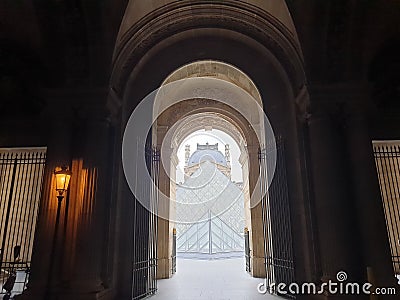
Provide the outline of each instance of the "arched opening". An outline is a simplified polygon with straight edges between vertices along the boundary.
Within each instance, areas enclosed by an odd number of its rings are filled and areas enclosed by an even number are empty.
[[[251,79],[262,97],[253,103],[262,103],[262,107],[269,108],[265,111],[274,126],[274,130],[284,137],[288,150],[283,155],[290,167],[286,176],[287,184],[290,188],[287,199],[292,203],[286,208],[284,215],[297,211],[291,225],[287,223],[285,231],[298,231],[292,236],[296,251],[290,259],[291,264],[296,256],[311,258],[312,250],[306,242],[309,229],[306,223],[306,207],[304,203],[303,179],[301,175],[303,164],[301,159],[303,148],[300,142],[302,131],[295,115],[304,113],[307,102],[307,93],[298,81],[301,77],[296,66],[291,71],[285,70],[287,61],[282,65],[272,53],[265,46],[233,30],[223,29],[216,30],[205,28],[197,28],[175,34],[173,38],[167,38],[149,50],[141,62],[137,64],[134,71],[127,77],[120,73],[112,79],[116,98],[123,89],[123,100],[122,121],[124,126],[133,110],[148,93],[162,85],[170,75],[184,66],[194,62],[207,61],[224,62],[239,69]],[[215,104],[212,96],[215,86],[203,84],[206,80],[222,82],[226,85],[235,86],[235,84],[227,80],[210,76],[184,78],[169,83],[179,88],[181,94],[186,96],[186,100],[172,106],[169,102],[155,103],[152,114],[171,108],[170,119],[166,118],[164,124],[162,118],[157,118],[157,123],[152,128],[151,141],[153,146],[160,147],[167,129],[179,120],[176,115],[187,116],[200,113],[219,113],[228,117],[240,124],[245,136],[252,136],[248,149],[250,161],[257,171],[248,173],[260,175],[260,143],[256,133],[264,130],[251,130],[237,110],[251,111],[250,107],[233,96],[233,109],[224,107],[224,102]],[[261,204],[252,213],[252,219],[262,226],[253,226],[250,240],[257,240],[252,252],[251,269],[253,276],[265,278],[265,246],[262,209]],[[158,277],[166,278],[170,277],[171,267],[170,237],[172,238],[173,227],[169,227],[169,222],[159,221],[158,225],[157,248]],[[300,269],[295,279],[311,276],[312,266],[302,259],[296,264]],[[121,271],[121,288],[132,281],[132,270]],[[128,249],[122,249],[119,253],[120,262],[124,267],[129,257],[135,257],[135,253],[127,253]],[[226,50],[234,48],[240,53],[247,53],[246,60]],[[160,165],[160,175],[158,179],[162,183],[164,174],[162,168],[169,170],[170,166]],[[201,78],[203,85],[196,87],[190,84]],[[160,185],[170,195],[169,181],[164,181],[169,183]],[[125,201],[124,205],[127,215],[132,206]],[[169,219],[169,204],[162,208]],[[161,228],[167,232],[162,243],[160,232]],[[161,256],[160,245],[166,245],[163,250],[165,254]],[[122,52],[120,54],[134,57],[132,53]],[[130,191],[124,189],[123,194],[129,197]],[[259,117],[248,113],[250,120]],[[254,100],[248,90],[240,88]],[[261,186],[253,190],[260,193]],[[124,290],[127,296],[133,291]],[[174,97],[179,93],[175,89]],[[175,55],[177,50],[182,55]],[[265,183],[269,177],[264,177]],[[250,177],[249,181],[255,180]],[[260,140],[265,142],[265,138]]]
[[[231,135],[241,147],[241,157],[243,165],[243,176],[246,180],[244,187],[242,206],[248,208],[245,221],[246,225],[239,231],[244,232],[245,228],[249,232],[248,241],[248,270],[255,277],[265,277],[264,221],[262,217],[260,202],[262,197],[260,193],[261,189],[259,179],[260,170],[259,161],[259,151],[266,143],[266,136],[274,143],[273,131],[265,123],[261,97],[256,87],[249,77],[241,71],[231,65],[218,61],[205,60],[192,63],[179,68],[166,79],[163,84],[167,88],[158,92],[154,104],[153,116],[157,116],[153,129],[152,140],[153,146],[160,150],[160,172],[158,187],[170,204],[158,204],[157,237],[157,278],[162,279],[171,277],[175,270],[174,260],[176,243],[173,229],[179,226],[173,221],[198,223],[205,220],[190,220],[180,213],[179,209],[195,210],[200,218],[211,214],[216,217],[228,209],[231,203],[222,204],[221,198],[211,197],[215,201],[206,200],[210,206],[191,202],[190,205],[179,205],[177,199],[182,188],[176,186],[177,148],[186,136],[202,127],[210,129],[213,125]],[[229,180],[225,180],[233,190],[233,183]],[[175,83],[174,88],[168,89],[168,84]],[[190,164],[187,168],[192,169],[198,167]],[[181,97],[186,101],[175,101]],[[196,94],[192,95],[194,89]]]
[[[166,102],[172,99],[168,97],[169,93],[165,92],[162,96],[158,94],[155,100],[155,109],[153,113],[159,115],[153,130],[153,145],[161,148],[161,162],[165,155],[170,155],[174,152],[173,145],[174,130],[179,129],[182,133],[182,127],[185,127],[185,121],[195,118],[199,114],[211,116],[217,116],[235,128],[237,132],[242,132],[241,137],[244,153],[250,157],[245,167],[247,173],[253,174],[249,180],[249,194],[251,195],[255,192],[259,173],[258,156],[258,151],[260,144],[264,143],[265,135],[263,113],[259,106],[261,96],[256,94],[256,99],[239,86],[243,86],[257,94],[257,90],[247,75],[230,65],[215,61],[200,61],[182,67],[168,77],[166,82],[172,78],[179,78],[173,92],[175,97],[180,93],[185,94],[186,90],[190,91],[197,89],[197,95],[188,97],[194,99],[174,104],[160,114],[157,112],[169,106]],[[169,278],[171,274],[171,257],[172,245],[165,247],[161,241],[167,241],[171,245],[172,237],[171,224],[165,225],[174,213],[167,204],[169,212],[158,212],[164,220],[159,219],[158,242],[158,267],[157,274],[158,278]],[[161,175],[159,186],[168,199],[172,197],[169,172],[165,176]],[[263,257],[263,245],[257,246],[262,240],[253,243],[250,237],[250,247],[253,248],[254,257]],[[253,276],[262,277],[265,271],[263,266],[257,265],[252,258]],[[260,223],[253,227],[249,219],[249,227],[262,229],[261,219],[257,219]],[[175,170],[175,166],[168,166],[164,165],[164,170]],[[191,132],[196,126],[187,126],[186,132]],[[207,78],[219,78],[213,81],[203,82]],[[181,74],[185,74],[189,79],[179,79]],[[255,194],[253,202],[258,204],[259,200]],[[239,89],[243,94],[237,93],[233,95],[235,89]],[[232,84],[232,79],[236,76],[236,84]],[[252,149],[250,155],[248,149]],[[249,199],[249,207],[252,206]],[[172,175],[173,181],[176,176]],[[256,123],[256,128],[252,127]],[[171,159],[167,156],[166,160]]]
[[[177,174],[175,189],[171,186],[171,202],[174,207],[175,216],[174,227],[176,231],[176,254],[173,247],[172,255],[176,257],[176,266],[172,260],[174,276],[170,279],[159,282],[159,291],[157,297],[164,297],[175,284],[179,284],[183,288],[174,291],[175,295],[184,295],[188,298],[192,297],[191,291],[196,285],[203,290],[207,289],[199,282],[207,283],[211,277],[214,282],[220,280],[227,280],[233,285],[241,284],[239,278],[249,279],[250,275],[246,274],[244,253],[245,247],[244,229],[250,221],[249,195],[245,193],[246,184],[243,183],[242,176],[243,169],[239,162],[240,150],[235,141],[222,131],[208,128],[207,130],[196,131],[186,137],[178,150],[177,157],[183,160],[181,177]],[[190,281],[186,278],[198,276],[200,281]],[[216,292],[210,286],[206,292],[211,295]],[[217,270],[225,271],[226,274],[218,274]],[[248,172],[246,181],[248,191]],[[229,277],[234,273],[236,277]],[[213,286],[218,288],[218,283]]]
[[[175,227],[177,231],[177,249],[178,256],[210,259],[236,256],[243,256],[244,245],[243,232],[245,227],[250,228],[250,200],[248,175],[248,156],[245,141],[238,129],[230,122],[217,113],[200,113],[183,118],[177,125],[172,139],[171,171],[178,174],[171,174],[175,181],[171,181],[171,201],[175,206]],[[196,233],[195,224],[203,226],[208,239],[204,236],[202,245],[196,234],[196,246],[189,233]],[[214,225],[219,228],[220,234],[213,231],[207,233],[206,225]],[[205,203],[198,207],[198,202]],[[220,225],[216,224],[215,220],[219,220]],[[196,124],[193,126],[186,126],[189,124]],[[215,244],[217,239],[220,244]],[[209,219],[208,213],[212,214]],[[212,236],[217,236],[213,240]]]

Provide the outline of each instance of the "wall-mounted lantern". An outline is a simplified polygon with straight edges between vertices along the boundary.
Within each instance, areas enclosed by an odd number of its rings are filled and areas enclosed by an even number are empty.
[[[61,197],[61,201],[64,196],[65,191],[68,189],[69,184],[72,173],[71,172],[67,167],[64,166],[54,172],[56,179],[56,190],[58,193],[58,194],[57,198]]]

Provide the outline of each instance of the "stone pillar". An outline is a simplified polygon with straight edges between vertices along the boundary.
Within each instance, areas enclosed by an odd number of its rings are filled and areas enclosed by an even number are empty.
[[[168,198],[170,195],[170,186],[171,188],[169,173],[170,169],[172,149],[168,148],[168,149],[163,148],[161,157],[165,160],[160,161],[159,176],[159,184],[158,188],[160,193],[161,193],[168,197],[159,197],[159,203],[158,208],[159,216],[157,219],[158,224],[157,241],[157,256],[158,260],[157,271],[157,279],[164,279],[172,277],[172,232],[171,223],[169,219],[170,215],[170,202]],[[168,129],[169,127],[157,125],[157,146],[160,150]]]
[[[84,132],[80,141],[75,146],[72,161],[75,180],[72,182],[70,200],[72,209],[67,217],[70,224],[67,228],[67,233],[70,233],[68,242],[65,246],[71,247],[63,255],[70,260],[64,267],[64,273],[69,275],[56,292],[58,299],[98,299],[100,296],[103,300],[108,292],[105,288],[101,277],[102,273],[102,265],[107,261],[103,258],[107,248],[108,232],[107,222],[109,194],[106,186],[110,184],[107,172],[109,159],[110,123],[104,116],[97,119],[86,119],[79,130]]]
[[[264,278],[265,276],[265,265],[264,236],[262,212],[262,208],[261,201],[258,201],[261,195],[259,189],[256,185],[259,178],[259,159],[258,157],[259,145],[248,145],[247,147],[249,158],[249,190],[251,199],[250,203],[251,209],[250,213],[251,217],[250,245],[251,251],[251,272],[253,277]],[[259,203],[256,206],[255,203]]]
[[[322,283],[332,279],[336,282],[336,276],[339,271],[347,272],[349,282],[360,282],[366,279],[360,272],[362,262],[360,256],[362,249],[359,243],[358,230],[353,197],[352,197],[347,166],[346,147],[343,133],[342,114],[326,109],[321,109],[311,115],[308,121],[311,153],[312,172],[315,201],[315,208],[317,224],[322,273],[321,279]],[[328,299],[334,299],[338,296]]]
[[[396,281],[393,275],[393,269],[391,259],[391,255],[380,192],[378,179],[375,164],[371,139],[368,132],[368,126],[365,114],[361,113],[353,113],[348,116],[346,123],[347,142],[351,172],[353,179],[352,183],[354,192],[354,199],[356,206],[356,214],[354,217],[358,219],[359,224],[361,245],[360,246],[364,259],[366,274],[368,267],[368,271],[375,279],[374,284],[380,287],[397,287]],[[390,299],[388,295],[385,299]]]

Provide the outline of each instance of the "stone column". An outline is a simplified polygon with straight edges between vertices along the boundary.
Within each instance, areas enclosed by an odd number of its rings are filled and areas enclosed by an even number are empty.
[[[360,271],[362,263],[360,256],[362,249],[359,243],[358,231],[353,197],[351,193],[348,170],[346,168],[346,147],[343,132],[342,116],[339,112],[326,108],[320,108],[317,112],[312,114],[308,119],[311,154],[313,185],[315,200],[315,206],[322,272],[321,281],[336,280],[336,276],[339,271],[347,272],[349,282],[357,282],[365,280]]]
[[[85,134],[81,145],[77,145],[73,157],[73,164],[76,172],[75,193],[70,200],[75,204],[75,210],[70,214],[69,219],[76,228],[76,236],[74,242],[75,251],[72,259],[74,268],[70,271],[71,278],[59,292],[59,299],[95,299],[107,292],[101,279],[102,266],[105,262],[103,255],[108,246],[105,242],[108,238],[107,221],[109,197],[106,186],[110,184],[107,172],[108,168],[109,157],[110,129],[110,123],[104,116],[97,119],[87,119],[84,125]]]
[[[259,160],[258,155],[259,149],[259,145],[248,145],[247,147],[249,158],[249,190],[251,199],[250,203],[251,209],[250,213],[251,217],[250,245],[251,247],[251,272],[253,277],[264,278],[265,276],[265,267],[264,236],[262,212],[262,206],[259,200],[261,196],[259,186],[256,186],[259,176]]]
[[[157,249],[157,256],[158,260],[157,271],[157,279],[164,279],[172,277],[172,230],[169,218],[170,214],[170,202],[168,198],[170,195],[170,179],[169,175],[171,160],[172,149],[168,148],[164,148],[161,156],[165,159],[160,161],[159,176],[159,193],[168,197],[159,197],[159,203],[158,208],[159,216],[157,219],[158,224]],[[168,129],[169,127],[157,125],[157,148],[160,150]],[[166,150],[169,153],[165,153]]]
[[[351,173],[353,178],[352,184],[354,192],[354,199],[356,206],[356,213],[354,217],[358,219],[360,232],[361,249],[364,258],[365,268],[365,272],[371,274],[375,279],[374,284],[381,287],[397,286],[393,273],[390,248],[387,233],[383,208],[374,158],[371,139],[368,132],[367,120],[365,114],[361,112],[359,113],[351,113],[348,117],[346,122],[347,132],[347,141]],[[388,295],[386,299],[390,299]]]

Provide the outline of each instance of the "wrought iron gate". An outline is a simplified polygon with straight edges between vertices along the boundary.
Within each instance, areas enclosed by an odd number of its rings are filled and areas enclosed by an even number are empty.
[[[12,293],[16,294],[20,293],[25,289],[29,274],[34,236],[36,227],[46,155],[46,148],[36,149],[0,149],[0,262],[1,271],[0,275],[1,293],[5,293],[4,285],[8,277],[12,275],[16,275],[16,279]]]
[[[261,190],[263,196],[262,203],[264,238],[266,281],[267,287],[270,287],[272,283],[284,283],[288,286],[291,283],[295,282],[294,266],[292,242],[292,235],[290,209],[286,172],[284,140],[279,137],[276,139],[276,153],[273,146],[274,145],[270,145],[259,151]],[[272,175],[272,156],[276,154],[276,167],[270,187],[268,188],[268,182],[267,177]],[[288,294],[284,297],[295,298],[293,295]],[[277,291],[270,290],[271,294]]]
[[[250,242],[249,231],[246,227],[244,232],[245,242],[245,252],[246,270],[247,272],[251,272],[251,266],[250,259],[251,255],[250,251]]]
[[[388,236],[391,250],[393,266],[395,275],[400,276],[400,141],[394,142],[374,142],[373,146],[375,159],[380,186],[382,202],[385,214]]]
[[[171,256],[172,264],[172,274],[174,274],[176,273],[177,255],[177,233],[175,227],[173,230],[172,253],[172,258]]]
[[[147,199],[152,210],[151,212],[145,208],[136,200],[134,206],[133,237],[134,244],[133,255],[133,267],[132,299],[141,299],[156,293],[157,289],[156,273],[157,267],[157,215],[152,212],[156,212],[158,204],[158,190],[153,187],[158,187],[160,152],[156,149],[152,147],[147,143],[144,154],[146,158],[146,166],[154,181],[155,185],[152,185],[144,179],[144,176],[136,175],[137,182],[135,186],[136,190],[135,194],[143,199]],[[140,156],[140,151],[136,154]]]

